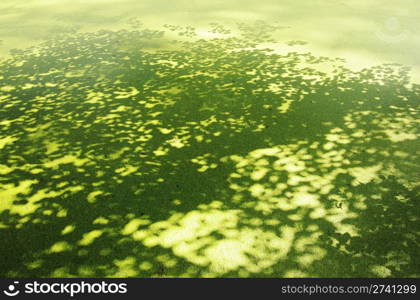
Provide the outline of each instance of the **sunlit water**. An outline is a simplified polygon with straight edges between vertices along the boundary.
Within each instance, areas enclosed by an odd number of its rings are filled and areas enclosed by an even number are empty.
[[[185,26],[192,26],[203,33],[211,22],[217,22],[227,26],[240,22],[260,20],[270,23],[277,22],[286,28],[276,35],[277,41],[301,40],[307,44],[298,47],[298,51],[310,51],[316,55],[345,58],[351,67],[358,69],[383,63],[399,63],[412,67],[415,82],[420,80],[420,60],[418,54],[420,47],[420,4],[415,0],[389,1],[371,0],[367,1],[361,0],[344,1],[336,0],[297,1],[293,0],[264,0],[256,2],[252,0],[218,0],[214,1],[180,0],[175,1],[165,0],[147,1],[127,0],[94,0],[90,1],[74,0],[3,0],[0,4],[0,55],[5,56],[11,48],[23,48],[34,44],[55,34],[73,30],[90,31],[101,29],[120,29],[126,27],[131,18],[137,18],[147,26],[160,26],[166,23]]]
[[[274,277],[308,276],[319,277],[418,277],[420,215],[418,161],[419,111],[418,8],[416,1],[295,1],[138,1],[2,0],[0,6],[0,160],[0,276],[21,277],[53,276],[60,277],[140,276],[145,277],[255,276]]]

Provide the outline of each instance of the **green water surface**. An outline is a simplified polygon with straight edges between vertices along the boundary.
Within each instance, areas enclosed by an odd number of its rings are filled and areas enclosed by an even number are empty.
[[[269,1],[226,1],[42,0],[3,0],[0,4],[0,238],[0,277],[419,277],[420,216],[419,195],[419,99],[419,4],[415,1]]]

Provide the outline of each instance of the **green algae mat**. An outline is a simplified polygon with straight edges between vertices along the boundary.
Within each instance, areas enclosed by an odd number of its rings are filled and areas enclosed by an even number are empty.
[[[61,33],[32,47],[14,50],[0,62],[0,277],[419,277],[420,222],[418,145],[420,85],[411,81],[409,68],[399,64],[382,64],[356,71],[346,67],[343,60],[294,50],[302,41],[292,41],[283,46],[290,50],[281,52],[266,45],[278,42],[272,35],[281,34],[283,24],[259,22],[238,24],[234,30],[214,23],[205,39],[191,26],[166,25],[159,29],[149,29],[134,22],[129,29]]]

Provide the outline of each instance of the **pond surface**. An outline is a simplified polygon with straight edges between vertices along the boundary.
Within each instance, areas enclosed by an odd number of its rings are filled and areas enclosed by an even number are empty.
[[[420,87],[418,83],[419,5],[414,1],[326,1],[242,1],[145,1],[123,0],[60,1],[4,0],[0,3],[0,243],[0,277],[395,277],[419,277],[420,236],[419,120]]]
[[[277,22],[286,28],[275,36],[278,41],[299,40],[308,43],[298,48],[299,51],[309,51],[316,55],[345,58],[350,66],[358,69],[383,63],[399,63],[412,67],[416,82],[420,80],[420,60],[417,54],[420,48],[420,4],[415,0],[390,1],[372,0],[368,1],[360,0],[345,1],[333,0],[298,1],[292,0],[262,0],[257,3],[252,0],[217,0],[213,1],[181,0],[176,1],[164,0],[145,1],[129,0],[94,0],[90,1],[58,0],[3,0],[0,4],[0,40],[4,40],[0,47],[0,55],[6,55],[11,48],[23,48],[34,44],[55,34],[73,30],[90,31],[101,29],[120,29],[126,26],[132,18],[137,18],[149,28],[153,26],[160,26],[167,23],[176,25],[191,26],[204,32],[212,21],[230,27],[237,22],[249,22],[260,20],[270,23]]]

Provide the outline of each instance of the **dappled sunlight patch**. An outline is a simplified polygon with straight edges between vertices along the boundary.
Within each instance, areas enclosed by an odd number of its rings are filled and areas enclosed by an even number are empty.
[[[7,85],[0,87],[0,91],[5,92],[10,92],[16,89],[16,87],[10,85]]]
[[[72,164],[76,166],[82,166],[87,162],[90,160],[86,159],[81,159],[77,156],[73,155],[66,155],[64,156],[44,163],[44,166],[47,168],[56,168],[62,164]]]
[[[101,104],[105,101],[103,100],[107,98],[111,95],[101,92],[90,91],[87,95],[87,99],[85,103],[92,104]]]
[[[38,260],[35,260],[31,262],[26,264],[26,265],[30,270],[39,269],[44,264],[44,260],[40,259],[36,259]]]
[[[12,168],[11,168],[6,165],[4,165],[0,164],[0,175],[6,175],[14,171],[16,169]]]
[[[102,230],[94,230],[84,234],[82,239],[78,242],[78,245],[83,246],[87,246],[91,244],[104,233],[103,232]]]
[[[53,142],[49,142],[48,141],[44,142],[44,144],[45,145],[47,152],[46,150],[46,155],[48,155],[50,154],[58,151],[61,145],[59,143]]]
[[[116,170],[116,174],[117,172],[119,175],[124,177],[136,172],[139,168],[131,165],[126,165],[128,166],[125,166]]]
[[[136,96],[137,95],[140,93],[135,87],[129,87],[131,88],[127,91],[114,91],[114,94],[118,95],[114,98],[117,99],[124,99]],[[121,110],[115,110],[118,111],[125,111],[125,109]]]
[[[315,262],[315,261],[323,259],[326,255],[327,251],[317,246],[317,242],[321,234],[317,229],[315,232],[299,238],[295,241],[293,245],[295,251],[296,251],[302,254],[297,258],[297,263],[302,266],[302,268],[309,266]]]
[[[307,220],[308,224],[314,224],[315,220],[321,219],[327,221],[334,228],[336,233],[357,236],[361,233],[350,221],[357,219],[358,215],[350,210],[350,205],[354,205],[362,209],[366,209],[364,202],[365,198],[344,191],[349,189],[352,183],[350,177],[354,178],[356,185],[365,184],[378,179],[383,166],[379,164],[374,166],[358,167],[351,168],[344,149],[331,151],[326,150],[322,151],[318,150],[310,155],[302,146],[306,146],[304,142],[294,145],[280,146],[269,149],[261,149],[250,152],[246,158],[235,156],[230,157],[236,164],[236,171],[230,175],[231,188],[241,195],[247,191],[243,183],[254,181],[256,173],[261,172],[267,177],[273,179],[250,185],[248,189],[251,199],[247,200],[245,195],[240,198],[243,207],[248,207],[264,213],[273,214],[279,210],[286,214],[297,209],[302,213],[307,213],[303,209],[310,209],[309,215],[312,220]],[[302,265],[309,265],[325,256],[326,250],[320,246],[316,246],[313,254],[305,254],[298,259]],[[347,185],[336,187],[335,183],[337,176],[343,176],[347,174],[348,178]],[[303,216],[289,214],[292,221],[302,220]],[[316,237],[311,244],[316,244],[319,242]],[[338,189],[341,193],[337,194],[331,192]],[[295,168],[302,163],[303,168]],[[332,164],[339,167],[331,169]],[[246,180],[248,176],[252,181]],[[315,161],[318,165],[314,167]]]
[[[85,74],[85,70],[79,70],[75,69],[77,70],[73,70],[69,72],[65,73],[65,77],[70,78],[74,78],[81,77]]]
[[[160,147],[154,151],[152,152],[157,156],[162,156],[166,155],[169,151],[170,150],[166,148],[166,149],[162,147]]]
[[[54,243],[48,251],[50,253],[58,253],[62,252],[69,251],[73,248],[72,247],[68,242],[64,241],[60,241],[55,243]]]
[[[303,207],[318,207],[320,203],[318,200],[319,197],[316,195],[304,192],[298,192],[293,195],[293,197],[292,202],[296,205],[294,206]]]
[[[282,228],[280,235],[264,230],[246,225],[240,230],[236,229],[244,222],[240,219],[241,212],[237,210],[229,210],[219,207],[218,202],[214,202],[209,205],[201,205],[199,210],[191,211],[184,215],[176,214],[167,220],[151,224],[146,228],[133,233],[133,238],[144,243],[149,247],[159,246],[172,249],[173,253],[195,264],[206,267],[206,276],[217,276],[235,270],[243,268],[249,272],[257,273],[274,264],[280,259],[285,258],[292,244],[294,236],[294,229],[286,226]],[[124,234],[129,234],[141,224],[141,220],[134,220],[129,222],[124,229]]]
[[[390,277],[392,274],[392,273],[387,267],[379,265],[375,265],[371,267],[370,270],[373,274],[375,277],[382,278]]]
[[[62,235],[66,235],[71,233],[75,230],[76,226],[74,225],[67,225],[61,232]]]
[[[8,137],[2,138],[0,140],[0,149],[3,149],[6,145],[10,145],[14,143],[14,142],[18,140],[18,138],[10,136],[6,136]]]
[[[98,196],[104,194],[104,192],[102,191],[93,191],[87,196],[87,200],[89,203],[93,203],[96,202]]]
[[[384,132],[389,138],[392,142],[401,142],[407,140],[416,140],[418,137],[419,136],[413,133],[401,132],[397,130],[384,130]]]
[[[147,225],[151,223],[149,220],[141,219],[133,219],[128,223],[126,224],[121,232],[121,234],[126,235],[130,235],[137,231],[140,226],[143,225]]]
[[[122,278],[132,277],[138,275],[139,271],[138,267],[136,264],[137,261],[135,257],[127,257],[127,258],[120,260],[115,260],[114,263],[115,264],[117,268],[116,272],[113,273],[113,277]]]
[[[198,156],[192,159],[191,158],[191,162],[200,166],[197,170],[199,172],[206,172],[207,170],[216,168],[218,165],[217,163],[211,162],[209,161],[214,160],[214,159],[210,153],[206,153],[206,154]]]
[[[172,138],[174,139],[168,140],[168,144],[173,147],[176,148],[183,148],[185,145],[183,141],[181,139],[177,138]]]
[[[349,168],[348,172],[349,172],[350,175],[354,177],[354,179],[352,183],[353,185],[366,184],[373,180],[378,179],[379,177],[379,171],[383,168],[382,164],[378,164],[378,165],[367,167],[363,167]]]
[[[92,223],[93,224],[100,224],[105,225],[109,223],[109,220],[107,218],[103,217],[99,217],[95,219]]]
[[[39,207],[39,203],[38,205],[30,201],[24,205],[14,205],[15,200],[21,199],[22,195],[27,195],[32,191],[32,186],[38,182],[37,180],[25,180],[18,183],[18,185],[10,184],[0,184],[0,196],[1,202],[0,211],[8,210],[11,214],[18,214],[22,216],[32,213]]]

